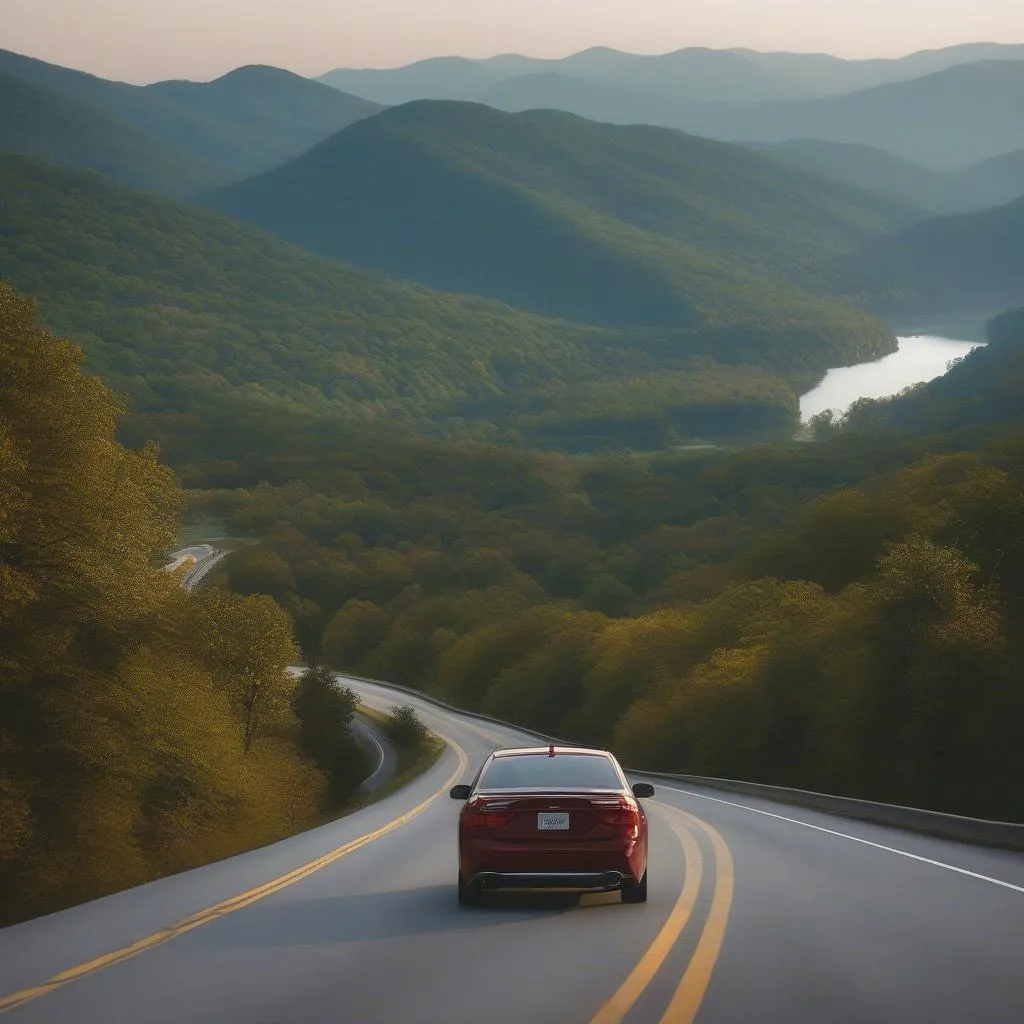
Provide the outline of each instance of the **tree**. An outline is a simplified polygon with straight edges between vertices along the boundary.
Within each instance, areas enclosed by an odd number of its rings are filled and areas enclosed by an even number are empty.
[[[389,614],[370,601],[352,599],[346,602],[327,624],[322,640],[321,651],[325,663],[336,669],[353,669],[386,635],[390,622]]]
[[[636,602],[636,594],[631,588],[609,573],[602,573],[595,577],[587,586],[580,599],[580,603],[583,608],[597,611],[612,617],[622,617],[628,614]]]
[[[241,597],[222,590],[199,591],[201,610],[207,624],[200,641],[208,656],[218,667],[233,709],[240,719],[243,750],[248,754],[259,733],[280,728],[288,704],[293,684],[285,669],[298,655],[292,639],[292,625],[289,616],[268,596]]]
[[[292,706],[298,720],[300,746],[327,776],[330,784],[329,798],[332,805],[336,805],[349,795],[361,779],[365,761],[351,733],[351,724],[359,704],[359,697],[350,689],[340,684],[329,669],[321,664],[313,664],[301,675],[292,699]]]
[[[227,559],[227,567],[231,588],[241,594],[265,594],[281,599],[295,590],[295,581],[289,563],[277,553],[263,546],[242,547],[231,553]]]
[[[389,737],[397,746],[408,749],[416,746],[424,741],[428,734],[428,730],[417,714],[414,708],[407,704],[392,706],[388,711],[385,729]]]

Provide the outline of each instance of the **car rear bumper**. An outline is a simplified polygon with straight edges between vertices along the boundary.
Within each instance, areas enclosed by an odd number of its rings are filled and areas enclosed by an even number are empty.
[[[479,871],[473,877],[473,883],[486,890],[497,889],[562,889],[611,891],[619,888],[630,878],[619,870],[593,871],[560,871]]]
[[[567,887],[605,889],[618,887],[623,880],[637,880],[642,876],[646,863],[646,842],[623,843],[619,842],[575,843],[550,846],[531,843],[507,843],[484,840],[460,844],[460,870],[463,880],[488,879],[487,888],[508,887],[563,887],[571,880],[576,880]]]

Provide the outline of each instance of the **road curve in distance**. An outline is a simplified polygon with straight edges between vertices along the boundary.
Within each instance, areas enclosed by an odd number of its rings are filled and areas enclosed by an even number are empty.
[[[356,712],[352,720],[352,730],[358,742],[367,755],[370,773],[359,786],[361,792],[371,792],[380,788],[389,782],[394,775],[397,763],[397,754],[391,742],[378,725],[369,718]]]

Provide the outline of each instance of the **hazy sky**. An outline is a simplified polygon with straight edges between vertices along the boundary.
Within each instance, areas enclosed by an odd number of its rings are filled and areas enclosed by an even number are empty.
[[[967,41],[1024,42],[1024,0],[587,0],[0,0],[0,47],[114,78],[142,83],[168,77],[209,78],[246,63],[269,63],[305,74],[318,74],[337,66],[391,67],[429,56],[453,54],[480,57],[508,51],[551,58],[600,44],[636,52],[659,53],[691,45],[832,52],[845,57],[888,56]]]

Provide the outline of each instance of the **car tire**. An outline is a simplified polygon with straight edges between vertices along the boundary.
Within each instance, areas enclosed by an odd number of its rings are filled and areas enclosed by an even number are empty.
[[[458,873],[458,905],[465,907],[476,907],[480,905],[482,895],[480,885],[473,883],[466,885],[462,879],[461,872]]]
[[[645,867],[645,872],[639,882],[630,881],[623,884],[621,891],[621,898],[622,902],[632,904],[643,903],[647,901],[647,887],[648,875]]]

